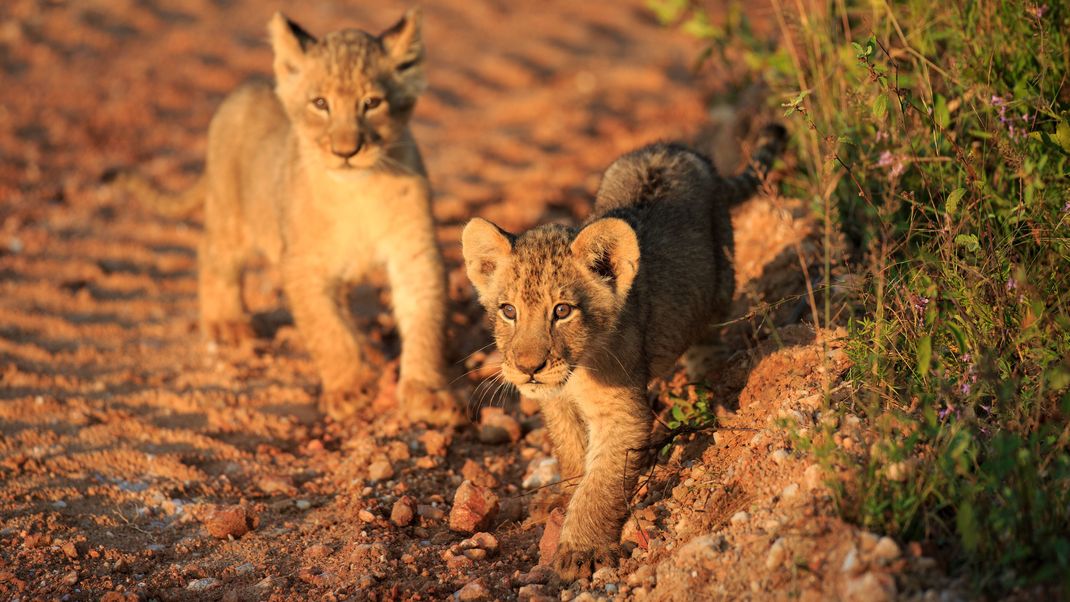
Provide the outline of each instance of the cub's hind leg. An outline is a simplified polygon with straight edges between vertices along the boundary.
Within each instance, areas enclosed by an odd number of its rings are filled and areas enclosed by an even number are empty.
[[[198,249],[198,290],[200,313],[200,322],[202,333],[211,340],[227,344],[233,344],[252,337],[254,333],[242,299],[241,281],[244,264],[248,252],[242,238],[236,198],[232,199],[231,191],[219,190],[209,192],[205,203],[206,219],[206,230]]]

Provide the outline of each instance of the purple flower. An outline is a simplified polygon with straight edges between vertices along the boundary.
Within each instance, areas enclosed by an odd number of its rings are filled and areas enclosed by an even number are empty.
[[[1010,277],[1006,282],[1005,287],[1007,292],[1015,291],[1019,285],[1014,277]]]
[[[968,381],[963,381],[960,387],[961,392],[963,395],[967,395],[971,392],[972,388],[972,384]]]
[[[1027,6],[1027,12],[1035,19],[1039,21],[1046,13],[1048,9],[1048,5],[1031,4]]]

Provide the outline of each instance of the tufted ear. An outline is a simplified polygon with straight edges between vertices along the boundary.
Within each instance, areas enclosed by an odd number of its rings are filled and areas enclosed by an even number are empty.
[[[422,11],[418,6],[408,10],[397,23],[381,33],[379,38],[384,48],[395,64],[395,68],[399,75],[404,75],[409,71],[420,66],[424,52],[421,33]]]
[[[462,251],[468,277],[482,300],[491,293],[490,288],[494,276],[509,261],[515,237],[492,223],[481,218],[472,218],[465,227],[462,234]]]
[[[618,303],[623,303],[633,283],[639,267],[640,252],[636,233],[628,223],[618,218],[604,218],[591,223],[581,230],[571,244],[571,249],[577,263],[610,286]]]
[[[274,69],[277,80],[281,82],[293,75],[300,72],[304,63],[306,50],[317,42],[316,38],[280,12],[276,12],[273,16],[268,27],[271,42],[274,54]]]

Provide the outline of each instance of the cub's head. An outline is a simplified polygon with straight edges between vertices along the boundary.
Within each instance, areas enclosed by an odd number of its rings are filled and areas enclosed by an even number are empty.
[[[488,313],[497,344],[503,355],[502,371],[504,378],[528,397],[539,399],[556,394],[590,351],[598,351],[607,343],[606,337],[615,327],[637,272],[639,263],[639,247],[635,231],[623,220],[612,218],[598,220],[577,231],[559,225],[545,225],[516,237],[479,217],[468,222],[462,234],[463,252],[467,273]]]
[[[422,65],[423,53],[420,31],[421,13],[413,8],[396,24],[377,36],[353,29],[337,31],[318,39],[280,13],[276,13],[268,26],[274,53],[276,92],[297,131],[304,156],[340,174],[381,164],[390,151],[409,143],[402,137],[417,98],[426,86]]]

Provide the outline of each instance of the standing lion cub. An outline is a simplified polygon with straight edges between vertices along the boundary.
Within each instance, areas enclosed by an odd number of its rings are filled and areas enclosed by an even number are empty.
[[[124,183],[165,211],[175,214],[205,204],[206,232],[198,252],[200,317],[203,333],[216,340],[231,342],[253,334],[241,294],[241,272],[249,257],[259,252],[280,267],[283,286],[298,328],[320,372],[329,412],[345,414],[352,396],[367,392],[377,381],[376,369],[366,361],[366,341],[353,325],[346,303],[347,286],[363,278],[371,268],[385,265],[402,342],[398,396],[410,418],[438,422],[456,418],[446,386],[444,356],[446,293],[444,263],[435,238],[428,178],[408,125],[417,97],[425,87],[419,10],[413,10],[379,36],[350,28],[317,38],[277,12],[268,24],[274,55],[275,88],[250,83],[228,96],[210,123],[205,173],[197,185],[182,195],[157,194],[144,180],[126,175]]]
[[[567,579],[588,575],[597,567],[615,560],[621,530],[651,431],[653,415],[647,401],[647,385],[653,377],[666,373],[692,344],[698,343],[729,307],[735,286],[732,265],[733,238],[728,208],[755,193],[760,177],[783,147],[784,131],[777,125],[763,131],[764,139],[748,171],[734,178],[720,178],[706,157],[677,144],[655,144],[625,155],[607,169],[599,189],[592,217],[579,229],[547,224],[517,237],[478,217],[469,222],[461,235],[467,272],[490,316],[496,341],[503,355],[502,374],[523,394],[539,401],[565,479],[583,475],[569,503],[554,562],[560,576]]]

